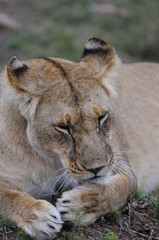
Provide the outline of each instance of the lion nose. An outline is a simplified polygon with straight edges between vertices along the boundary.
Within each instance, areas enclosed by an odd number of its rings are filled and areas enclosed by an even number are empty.
[[[95,174],[96,174],[105,166],[101,166],[101,167],[89,169],[86,170],[89,171]]]

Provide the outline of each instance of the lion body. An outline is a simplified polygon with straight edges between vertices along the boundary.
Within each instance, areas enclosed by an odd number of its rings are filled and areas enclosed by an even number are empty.
[[[145,191],[154,191],[159,185],[159,176],[158,172],[159,166],[159,122],[157,116],[159,109],[158,101],[159,73],[159,65],[148,63],[126,64],[119,64],[115,70],[115,76],[108,73],[115,64],[115,58],[111,46],[100,39],[91,38],[86,44],[81,63],[79,64],[60,59],[50,58],[44,58],[32,60],[21,63],[15,57],[11,60],[8,66],[0,75],[0,169],[0,200],[1,214],[5,215],[14,221],[26,231],[30,236],[42,239],[54,237],[63,225],[61,219],[72,221],[76,218],[75,208],[81,206],[82,221],[86,223],[93,223],[98,217],[124,205],[127,199],[135,188],[137,179],[137,186]],[[34,198],[46,198],[69,186],[73,189],[63,193],[56,203],[56,208],[44,200],[38,200]],[[116,89],[117,97],[113,96],[112,79]]]
[[[156,189],[159,185],[159,177],[158,173],[159,165],[159,122],[157,116],[159,109],[159,96],[158,92],[159,88],[159,64],[147,63],[136,63],[134,64],[123,64],[119,67],[117,76],[115,80],[114,80],[117,85],[117,91],[118,97],[114,101],[114,110],[116,117],[116,121],[117,131],[120,137],[121,141],[123,145],[123,151],[125,151],[128,156],[131,166],[137,178],[137,186],[147,192]]]

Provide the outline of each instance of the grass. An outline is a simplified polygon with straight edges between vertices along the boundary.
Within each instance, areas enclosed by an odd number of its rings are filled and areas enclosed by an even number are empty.
[[[133,195],[134,195],[134,199],[138,200],[142,200],[140,199],[144,198],[144,195],[142,190],[138,188],[136,188]]]
[[[159,219],[159,190],[158,188],[156,198],[156,202],[155,209],[157,218]]]
[[[62,236],[56,239],[59,240],[81,240],[81,237],[77,234],[79,233],[73,232],[67,232],[63,231],[60,235]]]
[[[81,218],[81,210],[78,206],[75,210],[76,218],[75,222],[74,222],[76,229],[80,232],[84,226],[82,223]]]
[[[118,238],[116,234],[114,232],[110,231],[111,232],[106,233],[105,240],[118,240]]]
[[[109,214],[111,218],[117,222],[119,222],[120,219],[122,215],[122,212],[119,210],[114,210]]]
[[[11,220],[7,219],[0,219],[0,234],[2,230],[2,235],[4,240],[11,239],[9,238],[8,238],[11,234],[13,232],[15,236],[15,239],[20,240],[31,240],[29,236],[19,227],[13,222]]]
[[[81,239],[80,234],[81,231],[83,230],[84,226],[82,223],[81,218],[81,210],[78,206],[75,210],[76,218],[75,222],[74,220],[74,225],[72,231],[65,232],[64,230],[62,231],[61,236],[61,237],[56,240],[68,240],[66,239],[73,240],[79,240]]]
[[[114,48],[119,52],[125,61],[129,60],[129,57],[123,57],[126,56],[131,55],[130,60],[137,59],[150,60],[159,61],[159,43],[159,20],[158,16],[159,8],[159,1],[157,0],[150,1],[142,0],[138,1],[134,0],[124,1],[125,0],[120,1],[114,0],[110,2],[117,7],[119,13],[124,10],[126,14],[120,16],[106,14],[104,15],[91,12],[91,5],[97,2],[93,0],[84,1],[86,0],[75,1],[69,0],[63,2],[48,0],[39,2],[38,0],[33,1],[29,0],[23,5],[23,1],[13,0],[11,4],[2,5],[3,12],[7,12],[16,19],[17,15],[21,12],[21,23],[26,27],[19,32],[3,32],[2,40],[0,42],[1,59],[0,65],[6,64],[12,55],[18,55],[20,58],[25,59],[41,56],[55,56],[65,58],[76,61],[79,61],[83,49],[84,43],[88,37],[92,35],[99,36],[104,39],[111,42]]]

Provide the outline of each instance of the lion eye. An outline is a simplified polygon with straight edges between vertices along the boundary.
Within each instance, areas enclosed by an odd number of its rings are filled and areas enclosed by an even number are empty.
[[[65,134],[70,134],[70,130],[68,126],[58,125],[60,126],[55,126],[55,129],[59,131],[60,132],[64,133]]]
[[[99,117],[98,118],[98,122],[100,128],[107,119],[109,115],[107,112],[106,114],[104,114]]]

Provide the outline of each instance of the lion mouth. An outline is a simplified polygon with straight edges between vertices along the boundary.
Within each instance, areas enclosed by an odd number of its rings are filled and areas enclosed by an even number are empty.
[[[100,176],[96,176],[95,174],[95,176],[88,179],[89,180],[100,179],[102,177]]]
[[[85,183],[92,183],[90,184],[94,183],[93,184],[97,183],[95,184],[100,183],[101,183],[102,179],[102,177],[100,176],[96,176],[86,179],[84,179],[80,181],[82,184]]]

